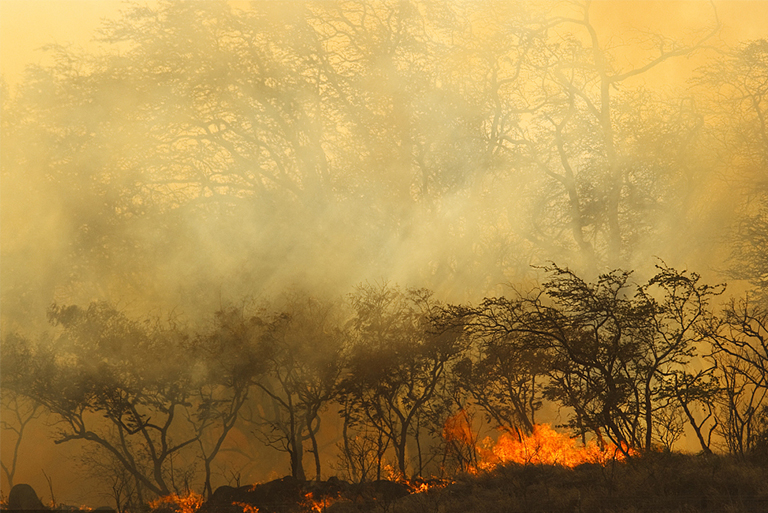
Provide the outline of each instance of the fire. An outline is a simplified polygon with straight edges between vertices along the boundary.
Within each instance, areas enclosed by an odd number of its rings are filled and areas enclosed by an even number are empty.
[[[166,504],[173,506],[175,510],[181,513],[196,513],[202,504],[203,502],[203,497],[199,494],[190,491],[187,496],[183,497],[176,494],[172,494],[161,497],[149,503],[150,509],[157,509]]]
[[[312,491],[304,495],[305,499],[302,505],[310,511],[317,513],[324,513],[327,507],[339,500],[339,497],[334,497],[324,496],[316,498]]]
[[[445,423],[443,429],[443,437],[446,442],[457,442],[468,445],[474,443],[476,436],[471,427],[471,423],[468,414],[463,409],[453,416],[448,418]]]
[[[561,465],[567,467],[574,467],[584,463],[598,463],[604,465],[610,460],[624,460],[624,452],[615,447],[601,448],[595,443],[591,441],[585,445],[577,444],[576,440],[551,428],[548,424],[535,425],[532,434],[518,437],[506,432],[502,433],[495,442],[488,436],[479,448],[476,443],[478,435],[472,430],[470,417],[462,410],[445,421],[443,432],[443,439],[452,446],[454,451],[461,451],[462,446],[467,453],[463,458],[470,463],[467,469],[471,474],[480,469],[487,470],[504,463]]]
[[[239,502],[235,501],[236,502],[232,502],[232,505],[238,506],[242,508],[243,512],[244,513],[259,513],[259,508],[257,508],[249,504],[243,502]]]
[[[402,482],[408,487],[410,494],[416,494],[425,493],[431,490],[436,490],[441,488],[445,488],[452,481],[436,480],[432,480],[429,482],[418,480],[409,481],[407,480]]]
[[[485,445],[490,448],[480,451],[485,456],[483,466],[492,467],[500,463],[513,462],[521,464],[536,464],[559,465],[567,467],[573,467],[586,463],[595,463],[604,464],[612,460],[622,460],[624,455],[617,447],[601,449],[594,442],[590,442],[585,445],[577,445],[576,441],[565,434],[559,433],[546,424],[535,425],[532,433],[519,439],[505,432],[501,435],[495,444],[486,440]]]

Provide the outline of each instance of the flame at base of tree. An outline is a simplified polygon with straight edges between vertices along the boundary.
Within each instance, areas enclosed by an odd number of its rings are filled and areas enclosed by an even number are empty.
[[[592,441],[584,445],[578,444],[576,440],[565,434],[557,432],[547,424],[534,425],[533,432],[529,435],[522,435],[519,439],[508,433],[502,433],[495,443],[489,438],[484,439],[483,447],[479,449],[481,460],[479,467],[486,469],[505,463],[558,465],[566,467],[573,467],[587,463],[595,463],[603,465],[610,461],[622,461],[625,457],[624,451],[615,446],[602,448]]]
[[[154,510],[166,505],[171,507],[175,511],[182,513],[196,513],[203,503],[203,499],[202,495],[190,491],[186,496],[182,496],[174,494],[163,496],[149,503],[150,508]]]
[[[339,501],[340,497],[322,496],[317,495],[311,492],[305,494],[305,499],[302,505],[306,511],[318,513],[324,513],[329,506],[334,503]]]
[[[625,459],[625,455],[634,452],[625,447],[622,450],[615,446],[600,448],[593,440],[584,445],[567,435],[556,431],[547,424],[535,425],[531,434],[517,436],[504,431],[496,441],[487,436],[478,447],[477,436],[471,426],[471,420],[465,411],[461,410],[455,415],[449,418],[444,425],[443,434],[444,441],[453,448],[455,455],[462,458],[468,463],[467,470],[473,473],[479,470],[488,470],[505,463],[558,465],[568,467],[573,467],[586,463],[595,463],[603,465],[610,461],[620,461]]]

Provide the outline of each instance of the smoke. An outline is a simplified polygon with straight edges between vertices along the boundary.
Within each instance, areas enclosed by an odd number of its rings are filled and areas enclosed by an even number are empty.
[[[540,16],[584,17],[584,7],[575,3],[483,2],[165,2],[161,3],[2,1],[3,80],[0,299],[4,332],[45,329],[45,310],[51,303],[84,305],[99,299],[116,302],[135,312],[178,310],[196,321],[242,297],[274,297],[294,287],[325,297],[345,296],[361,281],[383,281],[432,289],[441,300],[463,302],[502,292],[504,286],[536,279],[535,266],[553,261],[591,275],[622,266],[648,275],[658,256],[673,266],[697,270],[712,282],[727,275],[734,227],[749,188],[731,186],[740,172],[718,109],[720,88],[692,81],[745,40],[766,37],[768,11],[758,2],[714,2],[723,29],[707,38],[717,19],[708,2],[594,2],[588,14],[603,53],[596,59],[588,30],[567,21],[546,32]],[[693,49],[601,90],[601,82],[685,47]],[[24,466],[19,475],[37,471]]]

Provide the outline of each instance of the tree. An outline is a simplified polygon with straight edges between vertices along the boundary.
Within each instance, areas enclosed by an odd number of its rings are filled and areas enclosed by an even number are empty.
[[[310,440],[315,466],[315,479],[321,479],[321,460],[317,436],[321,423],[321,413],[338,392],[336,387],[343,363],[340,352],[344,342],[344,333],[338,316],[337,305],[298,294],[290,295],[280,310],[266,317],[264,334],[260,340],[266,368],[265,376],[255,383],[265,399],[264,409],[272,412],[261,414],[259,419],[251,419],[268,430],[255,432],[265,443],[289,453],[291,473],[297,479],[305,480],[303,458],[305,441]]]
[[[698,348],[705,338],[700,328],[711,314],[709,304],[713,296],[721,294],[725,286],[714,287],[700,283],[700,276],[696,273],[689,273],[672,269],[662,262],[656,266],[658,272],[647,283],[639,287],[636,296],[641,315],[647,319],[650,325],[646,335],[642,338],[643,348],[642,360],[639,364],[638,372],[643,378],[640,388],[645,426],[645,449],[651,449],[654,418],[654,404],[665,381],[671,379],[673,383],[674,396],[678,401],[705,452],[709,452],[709,444],[705,442],[701,430],[702,424],[695,421],[689,407],[690,401],[699,400],[710,406],[717,390],[717,385],[707,380],[708,372],[691,373],[686,371],[691,362],[698,354]]]
[[[702,380],[696,379],[697,395],[685,369],[696,355],[702,338],[698,327],[709,315],[709,299],[721,290],[699,283],[699,276],[658,264],[657,274],[644,284],[633,288],[628,281],[631,273],[619,269],[599,276],[597,283],[588,283],[568,269],[552,264],[544,268],[550,277],[540,288],[511,297],[487,298],[476,308],[455,307],[446,311],[457,318],[475,338],[480,348],[475,361],[469,360],[462,367],[483,369],[482,373],[463,373],[475,382],[466,385],[485,412],[500,425],[519,432],[531,431],[536,404],[534,378],[539,375],[543,396],[571,410],[570,426],[581,435],[592,432],[601,440],[605,435],[624,452],[628,447],[651,450],[658,417],[669,404],[663,389],[669,379],[678,379],[675,397],[685,410],[692,401],[706,398],[711,401],[714,391]],[[702,424],[688,417],[698,434]]]
[[[631,335],[640,329],[640,319],[626,295],[629,272],[615,271],[600,276],[596,284],[585,283],[571,271],[552,265],[544,269],[552,275],[540,290],[511,299],[495,298],[484,302],[488,318],[497,319],[498,328],[527,339],[540,350],[549,353],[549,380],[545,385],[545,396],[573,410],[574,414],[570,423],[577,433],[591,431],[599,437],[606,435],[615,445],[637,447],[639,443],[637,422],[639,415],[632,365],[640,355],[638,345],[633,343]]]
[[[213,449],[203,452],[206,465],[206,487],[210,490],[209,464],[220,447],[233,419],[231,412],[241,404],[242,389],[238,383],[229,383],[235,389],[215,398],[231,372],[212,381],[205,360],[196,352],[188,334],[171,319],[168,324],[150,320],[137,322],[107,303],[93,303],[86,310],[75,306],[53,306],[49,312],[50,321],[59,329],[56,337],[35,344],[23,338],[5,339],[3,346],[3,387],[37,402],[58,419],[54,441],[58,444],[76,440],[83,441],[98,447],[128,472],[133,481],[139,502],[143,502],[147,493],[165,495],[178,490],[178,479],[188,480],[193,471],[195,444],[203,446],[202,439],[222,421],[222,431]]]
[[[631,254],[630,242],[635,243],[650,226],[655,205],[667,192],[663,186],[646,195],[649,185],[664,182],[668,171],[681,163],[677,155],[663,151],[670,139],[680,141],[676,149],[692,148],[690,135],[701,125],[681,101],[673,117],[664,116],[652,106],[663,104],[660,100],[628,86],[632,79],[646,74],[665,61],[693,53],[717,32],[717,25],[688,43],[680,43],[658,35],[647,36],[647,44],[655,50],[642,65],[629,69],[620,69],[613,49],[603,42],[590,18],[591,2],[569,2],[549,11],[530,9],[527,15],[501,16],[498,24],[491,22],[498,45],[485,47],[487,99],[485,133],[490,148],[511,166],[542,175],[528,237],[535,243],[545,248],[550,258],[581,257],[583,264],[592,269],[599,262],[625,263]]]
[[[717,417],[717,406],[724,391],[713,367],[709,367],[695,372],[689,372],[685,370],[675,370],[671,376],[666,376],[661,389],[661,397],[670,399],[672,403],[668,407],[673,413],[681,408],[688,423],[693,430],[704,453],[712,454],[712,436],[720,426],[720,421]],[[698,419],[694,411],[694,406],[700,406],[704,413],[703,417]],[[661,425],[659,430],[665,434],[665,427]],[[663,425],[665,419],[659,419]]]
[[[208,498],[214,493],[211,482],[212,472],[211,465],[221,449],[229,433],[240,419],[241,410],[248,400],[254,385],[266,371],[263,349],[259,343],[267,327],[258,317],[244,318],[241,309],[226,308],[216,312],[212,329],[207,333],[197,336],[191,347],[205,363],[207,374],[197,391],[199,401],[195,418],[190,418],[198,435],[198,441],[205,472],[204,492]]]
[[[764,171],[768,161],[768,56],[768,40],[763,39],[743,43],[725,52],[721,58],[702,67],[695,83],[706,93],[711,91],[706,113],[712,118],[709,140],[732,187],[738,188],[741,194],[734,209],[739,215],[732,221],[730,271],[735,278],[748,280],[754,286],[753,301],[765,301],[768,288],[768,262],[763,248],[768,241],[768,184]]]
[[[724,389],[723,419],[721,430],[730,452],[743,456],[754,450],[759,440],[764,440],[765,430],[765,412],[768,405],[768,315],[762,306],[750,302],[748,298],[740,301],[733,300],[724,310],[721,317],[712,319],[707,329],[706,333],[712,343],[713,355]]]
[[[661,241],[659,217],[685,213],[684,191],[690,189],[684,169],[700,169],[689,152],[702,120],[692,101],[673,101],[633,87],[629,81],[664,61],[693,50],[704,37],[680,46],[661,37],[646,65],[622,71],[590,22],[590,6],[568,2],[551,5],[487,2],[452,4],[430,0],[359,2],[276,2],[240,10],[225,2],[159,2],[150,6],[130,5],[119,18],[106,22],[97,35],[107,51],[95,56],[52,45],[53,65],[33,67],[16,93],[3,100],[3,224],[20,228],[3,232],[3,293],[18,317],[54,302],[77,303],[91,298],[140,300],[155,305],[168,302],[211,311],[210,296],[203,291],[221,287],[235,297],[292,278],[350,283],[350,268],[362,275],[385,275],[408,260],[408,279],[483,290],[530,270],[527,263],[542,256],[590,261],[629,257],[641,243]]]
[[[498,325],[491,300],[486,299],[480,306],[474,308],[448,307],[441,316],[442,323],[455,324],[467,334],[474,350],[455,364],[452,375],[453,386],[468,395],[485,413],[489,421],[519,437],[533,432],[536,411],[542,406],[542,382],[548,371],[546,352],[526,337],[511,334]]]
[[[355,313],[352,322],[352,341],[349,349],[348,366],[340,386],[342,402],[348,406],[342,412],[353,427],[361,425],[373,427],[394,451],[398,472],[403,476],[407,475],[408,465],[406,453],[410,438],[419,441],[420,431],[417,419],[428,411],[430,404],[440,393],[450,366],[462,352],[461,334],[454,330],[435,331],[430,324],[430,317],[438,306],[431,298],[431,293],[424,290],[402,290],[385,285],[362,285],[350,298]]]
[[[0,465],[7,480],[9,489],[13,488],[14,484],[14,478],[17,467],[19,451],[24,436],[24,432],[29,423],[41,416],[42,410],[39,404],[12,391],[3,389],[2,392],[2,406],[5,413],[4,420],[0,421],[0,426],[3,430],[12,432],[15,439],[12,456],[10,461],[1,461]],[[8,421],[9,413],[13,420]]]

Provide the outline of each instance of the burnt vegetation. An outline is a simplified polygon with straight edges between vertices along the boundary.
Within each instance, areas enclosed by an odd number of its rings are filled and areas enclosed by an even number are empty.
[[[768,507],[768,262],[765,249],[768,236],[768,41],[721,45],[717,11],[702,2],[702,26],[679,37],[643,33],[625,56],[599,29],[591,2],[334,1],[260,2],[245,10],[223,1],[166,1],[130,5],[96,34],[105,51],[96,54],[51,44],[44,64],[29,66],[22,82],[2,90],[2,266],[0,270],[3,494],[19,482],[33,456],[31,434],[47,436],[60,450],[75,446],[78,460],[70,463],[121,513],[151,511],[216,512],[371,511],[751,511]],[[654,72],[682,58],[698,59],[701,65],[678,87],[654,88]],[[719,279],[737,282],[728,292]]]

